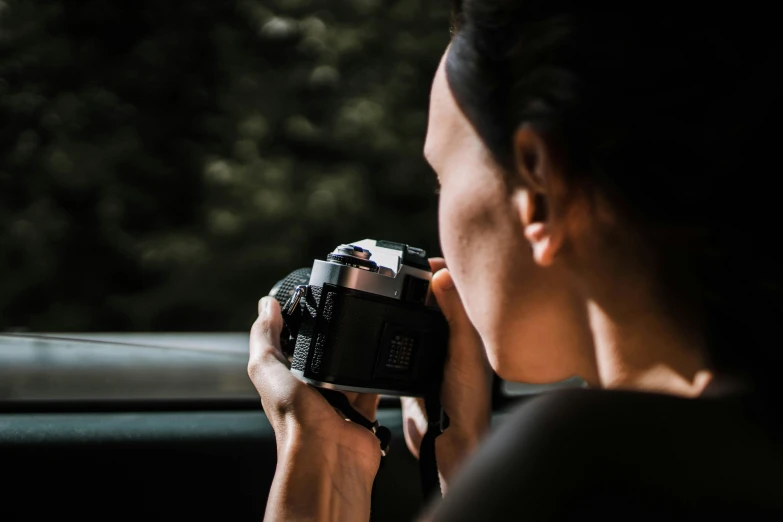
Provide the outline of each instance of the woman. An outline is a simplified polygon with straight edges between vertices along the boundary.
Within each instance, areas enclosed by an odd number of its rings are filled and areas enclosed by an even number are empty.
[[[465,0],[455,9],[455,33],[434,78],[425,155],[440,179],[440,232],[445,261],[434,260],[433,290],[452,328],[442,401],[452,420],[436,447],[445,499],[428,514],[435,520],[568,519],[577,517],[682,519],[734,514],[759,518],[783,514],[783,454],[779,438],[776,381],[782,355],[773,328],[779,315],[781,285],[769,242],[777,239],[776,194],[763,183],[776,159],[780,80],[775,72],[780,46],[770,18],[735,10],[683,13],[680,4],[656,3],[654,10],[606,11],[598,4],[551,0]],[[371,487],[381,459],[377,441],[367,430],[342,420],[318,394],[291,377],[277,346],[281,312],[273,300],[264,298],[252,333],[249,371],[278,438],[278,469],[267,507],[268,520],[369,520]],[[511,380],[546,383],[579,374],[593,388],[548,394],[525,404],[486,442],[490,405],[484,354],[497,374]],[[405,400],[406,440],[416,453],[423,420],[417,402]],[[356,407],[372,417],[376,398],[355,397]]]

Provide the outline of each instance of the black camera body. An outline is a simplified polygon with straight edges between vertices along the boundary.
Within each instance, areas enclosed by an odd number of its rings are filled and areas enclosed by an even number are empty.
[[[425,251],[407,245],[386,241],[365,240],[337,247],[324,261],[315,260],[312,269],[297,270],[277,284],[270,293],[281,303],[286,326],[281,341],[290,358],[292,374],[306,383],[337,390],[400,396],[424,396],[440,385],[448,342],[448,327],[430,289],[432,275]]]

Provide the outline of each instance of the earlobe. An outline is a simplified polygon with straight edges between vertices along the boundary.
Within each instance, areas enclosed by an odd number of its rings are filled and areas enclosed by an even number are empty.
[[[553,234],[549,226],[546,222],[535,222],[525,227],[525,236],[531,246],[534,260],[538,266],[547,267],[552,265],[559,247],[558,234]]]
[[[553,263],[560,246],[559,233],[558,235],[548,213],[544,195],[539,193],[535,193],[529,189],[518,189],[515,199],[520,222],[526,239],[531,246],[534,260],[539,266],[549,266]]]

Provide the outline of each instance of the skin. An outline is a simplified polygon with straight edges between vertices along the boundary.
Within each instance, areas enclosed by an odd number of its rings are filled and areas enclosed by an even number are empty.
[[[552,382],[577,374],[596,387],[629,389],[694,397],[700,394],[712,377],[705,365],[701,341],[697,333],[676,321],[655,294],[655,282],[638,260],[631,232],[600,197],[589,199],[576,187],[570,186],[544,138],[527,126],[521,126],[513,137],[517,159],[515,173],[505,172],[496,164],[451,95],[442,61],[433,83],[425,154],[441,183],[439,225],[445,260],[432,259],[434,293],[450,325],[451,337],[441,398],[452,424],[437,441],[436,449],[443,490],[487,432],[491,412],[488,364],[503,378],[528,382]],[[266,520],[369,520],[370,493],[380,460],[378,442],[368,431],[349,422],[331,408],[319,394],[292,376],[279,349],[280,309],[272,298],[263,298],[251,335],[249,372],[277,438],[278,467],[267,505]],[[416,455],[426,420],[418,402],[404,399],[405,435],[411,451]],[[368,418],[374,418],[377,397],[351,396],[354,403]]]
[[[431,94],[428,132],[425,145],[425,156],[437,174],[440,184],[439,217],[441,245],[458,292],[471,298],[465,302],[467,315],[480,334],[493,369],[504,379],[532,383],[550,383],[578,375],[595,384],[594,363],[591,352],[592,338],[587,327],[585,307],[560,266],[546,271],[536,264],[531,254],[531,246],[523,232],[528,191],[519,178],[511,180],[492,158],[479,137],[456,103],[449,90],[443,60],[434,79]]]

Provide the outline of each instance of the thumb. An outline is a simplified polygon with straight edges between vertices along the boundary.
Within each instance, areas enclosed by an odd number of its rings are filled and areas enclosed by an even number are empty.
[[[458,334],[465,333],[466,328],[472,330],[472,326],[463,307],[461,299],[455,287],[451,274],[447,268],[443,268],[434,274],[432,280],[432,289],[441,310],[449,324],[452,334]]]
[[[468,317],[459,294],[456,289],[449,270],[445,268],[440,270],[433,276],[432,283],[433,292],[444,315],[449,325],[449,345],[446,363],[446,374],[464,385],[468,385],[473,389],[483,389],[486,383],[489,366],[480,336]]]

